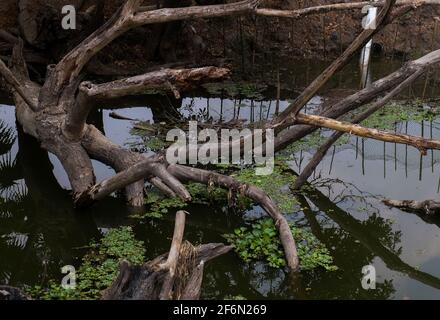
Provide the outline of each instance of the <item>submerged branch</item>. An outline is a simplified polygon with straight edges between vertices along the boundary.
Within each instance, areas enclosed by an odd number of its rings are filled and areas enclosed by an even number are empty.
[[[254,186],[242,183],[229,176],[224,175],[200,169],[178,165],[170,165],[167,170],[174,176],[180,180],[187,181],[193,181],[209,185],[215,185],[230,190],[237,191],[241,194],[251,199],[261,206],[273,219],[280,234],[280,239],[286,256],[287,264],[290,269],[296,271],[299,267],[299,260],[296,245],[291,230],[287,221],[277,206],[264,191]]]

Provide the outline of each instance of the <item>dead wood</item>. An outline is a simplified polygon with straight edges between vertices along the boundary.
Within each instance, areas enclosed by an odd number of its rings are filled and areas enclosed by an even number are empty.
[[[387,0],[384,5],[376,20],[376,28],[368,28],[362,31],[359,35],[341,55],[327,68],[296,98],[292,104],[287,107],[274,122],[279,123],[288,121],[288,116],[293,116],[294,118],[297,114],[310,100],[328,81],[334,74],[348,63],[353,55],[360,49],[367,44],[368,41],[378,32],[379,32],[386,23],[387,19],[391,12],[396,0]]]
[[[87,66],[103,48],[130,30],[143,25],[198,18],[211,18],[236,14],[255,13],[259,0],[248,0],[220,5],[157,9],[141,7],[142,0],[126,0],[119,10],[105,23],[66,55],[55,65],[48,65],[46,80],[42,86],[32,81],[28,73],[21,43],[4,34],[0,35],[15,46],[10,70],[4,63],[0,63],[0,73],[7,81],[15,100],[18,121],[25,132],[35,137],[44,149],[56,155],[63,165],[71,184],[74,202],[77,207],[87,206],[121,189],[125,189],[128,202],[134,206],[142,206],[144,202],[144,183],[147,179],[167,195],[179,197],[185,201],[191,201],[191,196],[181,181],[195,181],[209,185],[214,184],[220,187],[243,194],[262,206],[275,221],[278,228],[289,268],[296,271],[299,264],[296,246],[287,221],[275,204],[263,191],[252,186],[240,183],[231,177],[195,168],[177,165],[168,165],[161,154],[146,158],[114,144],[92,125],[87,124],[88,114],[97,101],[142,93],[148,89],[161,89],[180,97],[180,92],[203,81],[223,78],[229,74],[227,69],[212,67],[185,69],[164,69],[133,77],[102,84],[82,82]],[[376,30],[364,30],[345,52],[326,69],[295,101],[289,108],[266,127],[275,129],[278,135],[275,147],[278,151],[319,127],[323,127],[381,140],[409,144],[422,150],[440,147],[440,141],[431,140],[362,127],[351,123],[334,120],[373,100],[411,78],[415,73],[424,71],[438,62],[440,58],[440,49],[406,65],[391,75],[374,83],[371,87],[350,96],[325,110],[320,115],[305,115],[298,112],[323,85],[380,29],[405,12],[413,8],[412,2],[392,10],[395,0],[380,1],[382,9],[378,19]],[[169,298],[175,286],[169,270],[137,269],[122,263],[118,283],[107,292],[109,297],[156,297]],[[188,289],[182,289],[182,297],[196,297],[203,272],[203,263],[197,258]],[[168,277],[161,292],[137,284],[139,291],[124,292],[124,285],[131,279],[153,279],[149,283],[163,282]],[[116,171],[116,175],[97,184],[92,164],[92,158],[112,167]],[[163,257],[149,266],[170,265]],[[235,145],[244,143],[241,139],[230,143]],[[202,248],[198,248],[195,256],[200,257]],[[281,131],[293,125],[289,130]]]
[[[440,213],[440,202],[435,200],[426,200],[422,201],[408,200],[396,200],[386,199],[382,201],[386,204],[386,205],[408,211],[413,211],[428,215],[435,215]]]
[[[315,115],[307,115],[302,113],[297,115],[296,120],[299,123],[317,126],[335,130],[363,137],[370,138],[381,141],[405,144],[419,149],[421,153],[425,155],[428,149],[433,149],[440,150],[440,141],[422,138],[417,136],[413,136],[405,134],[395,133],[387,131],[363,127],[359,125],[344,121],[340,121]]]
[[[292,270],[298,270],[299,266],[299,260],[296,245],[289,225],[286,219],[277,206],[261,189],[251,185],[240,183],[232,177],[200,169],[177,165],[170,165],[167,170],[178,178],[185,181],[193,181],[209,185],[213,185],[237,192],[251,199],[262,207],[274,221],[279,233],[280,240],[284,249],[285,254],[288,267]]]
[[[323,14],[331,12],[342,11],[346,11],[350,10],[361,9],[367,6],[376,7],[382,7],[386,6],[386,1],[362,1],[360,2],[348,2],[324,5],[309,7],[301,9],[293,10],[278,10],[274,9],[262,8],[256,9],[256,14],[258,15],[272,17],[294,18],[298,18],[305,17],[310,15],[319,14]],[[436,5],[440,5],[439,1],[435,0],[397,0],[395,6],[407,6]]]
[[[337,142],[337,140],[345,133],[342,131],[337,131],[320,146],[317,150],[312,158],[308,164],[297,178],[294,183],[293,190],[299,190],[313,173],[319,164],[323,159],[332,145]],[[371,106],[364,112],[354,117],[354,118],[351,122],[354,124],[359,123],[363,121],[372,115],[388,103],[392,99],[401,92],[408,86],[416,80],[423,72],[423,70],[419,70],[409,77],[394,89],[384,96],[385,97],[379,99]]]
[[[194,247],[188,242],[183,242],[183,237],[185,225],[185,217],[188,212],[180,211],[176,213],[176,220],[171,249],[169,253],[160,256],[146,263],[142,266],[132,266],[126,261],[121,262],[119,274],[117,278],[111,286],[102,292],[102,300],[167,300],[171,299],[176,300],[198,299],[200,296],[204,265],[211,260],[230,251],[232,247],[221,244],[210,244]]]
[[[324,117],[336,119],[369,103],[381,95],[397,86],[419,70],[425,72],[439,63],[440,63],[440,50],[436,50],[418,59],[406,63],[401,68],[387,76],[376,81],[369,86],[347,97],[323,110],[319,115]],[[305,125],[296,125],[280,133],[275,139],[275,150],[279,151],[285,148],[289,145],[301,139],[307,135],[315,131],[318,127]]]

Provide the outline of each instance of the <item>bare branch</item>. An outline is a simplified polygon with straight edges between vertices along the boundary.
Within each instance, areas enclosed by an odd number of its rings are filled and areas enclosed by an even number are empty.
[[[197,6],[181,8],[167,8],[143,12],[139,12],[134,16],[133,21],[138,27],[145,24],[162,23],[180,20],[185,20],[197,18],[213,18],[236,14],[241,14],[254,11],[261,0],[245,0],[240,2],[217,5],[203,6]]]
[[[151,184],[155,186],[155,187],[166,195],[171,198],[173,198],[177,197],[177,196],[174,191],[170,188],[160,179],[156,177],[154,177],[149,180]]]
[[[387,142],[390,142],[404,144],[412,146],[420,150],[424,154],[426,154],[426,150],[431,149],[435,149],[440,150],[440,141],[438,140],[425,139],[420,137],[404,134],[390,132],[382,130],[367,128],[348,122],[340,121],[320,116],[312,115],[307,115],[301,113],[297,115],[296,120],[298,123],[307,124],[320,127],[323,127],[359,136]]]
[[[433,200],[416,201],[412,200],[396,200],[386,199],[382,201],[387,205],[391,207],[395,207],[403,210],[420,212],[429,215],[438,214],[440,211],[440,202]]]
[[[265,211],[274,219],[277,228],[280,234],[280,239],[284,249],[288,267],[292,270],[297,270],[299,267],[298,255],[295,242],[292,235],[289,224],[276,205],[262,190],[253,186],[241,183],[231,177],[208,171],[195,168],[178,165],[170,165],[167,170],[174,176],[180,180],[189,181],[195,181],[201,183],[210,185],[213,184],[223,188],[239,191],[243,195],[253,200],[262,206]]]
[[[360,34],[350,45],[341,56],[337,59],[316,78],[295,100],[292,104],[275,119],[275,123],[281,123],[287,120],[287,116],[290,115],[294,117],[327,82],[335,73],[348,63],[353,55],[369,41],[374,34],[381,30],[396,0],[387,0],[385,5],[376,20],[376,29],[365,29]]]
[[[410,61],[398,70],[387,76],[376,81],[366,88],[358,92],[343,99],[335,105],[331,106],[319,114],[322,116],[335,119],[372,101],[378,96],[397,86],[406,79],[419,70],[423,69],[425,71],[434,66],[440,62],[440,50],[436,50],[416,60]],[[294,142],[313,132],[317,127],[305,125],[296,125],[278,135],[275,140],[275,150],[279,151]]]
[[[93,125],[87,125],[87,128],[81,142],[82,145],[92,159],[99,161],[112,168],[117,172],[123,171],[135,164],[145,159],[143,155],[128,150],[112,142]],[[125,187],[125,195],[130,206],[136,207],[140,207],[145,204],[144,193],[144,187],[145,183],[143,178]]]
[[[149,176],[153,176],[152,173],[154,165],[158,163],[158,158],[144,158],[146,159],[132,166],[126,170],[118,173],[114,176],[101,182],[93,186],[87,190],[75,196],[74,202],[77,207],[84,207],[88,206],[95,201],[101,200],[112,193]]]
[[[200,297],[202,281],[203,281],[204,267],[205,264],[203,260],[197,266],[193,272],[182,294],[180,299],[183,300],[198,300]]]
[[[20,96],[33,111],[37,111],[37,106],[35,102],[31,100],[25,92],[25,89],[19,82],[8,67],[4,64],[4,63],[0,58],[0,75],[4,78],[14,91],[16,91]]]
[[[168,271],[163,283],[162,289],[159,298],[162,300],[169,300],[172,295],[172,291],[174,283],[176,269],[179,258],[184,233],[186,216],[189,213],[185,211],[178,211],[176,214],[176,218],[175,225],[171,247],[169,252],[168,257],[166,262],[158,265],[158,270],[166,270]]]
[[[94,107],[97,100],[112,99],[129,95],[143,94],[148,90],[155,89],[159,90],[174,88],[174,90],[185,91],[204,81],[212,81],[222,79],[228,76],[230,72],[228,68],[204,67],[203,68],[183,69],[165,69],[107,83],[96,85],[89,82],[83,82],[80,86],[76,99],[74,108],[70,108],[67,113],[63,128],[63,132],[67,138],[74,140],[78,140],[82,138],[85,126],[90,110]]]
[[[111,19],[87,38],[68,54],[58,63],[54,72],[49,80],[44,84],[42,96],[48,106],[56,105],[64,87],[68,86],[73,83],[88,62],[107,45],[123,34],[132,29],[143,25],[196,18],[205,18],[216,17],[253,11],[261,0],[245,0],[240,2],[222,5],[202,6],[183,8],[168,8],[142,12],[138,12],[142,0],[127,0],[125,3]]]
[[[171,91],[177,90],[180,92],[193,88],[202,82],[217,80],[225,78],[230,75],[230,70],[225,68],[211,67],[201,67],[203,68],[181,69],[164,69],[129,78],[118,80],[112,82],[96,85],[90,84],[86,87],[82,88],[89,97],[96,99],[112,99],[130,95],[143,94],[147,90],[154,89],[163,90],[165,88]]]
[[[315,14],[322,14],[337,11],[346,11],[350,10],[361,9],[366,6],[377,7],[382,7],[386,5],[386,1],[361,1],[363,2],[342,3],[338,3],[334,4],[324,5],[309,7],[301,9],[293,10],[279,10],[266,8],[262,8],[256,9],[256,15],[275,17],[294,18],[298,18],[307,16]],[[440,0],[397,0],[395,5],[398,6],[415,5],[413,6],[430,5],[440,5]]]
[[[337,131],[321,145],[307,165],[295,181],[293,188],[295,190],[299,190],[304,184],[308,179],[325,156],[327,152],[330,148],[345,132]],[[390,92],[382,98],[377,101],[364,112],[355,117],[352,122],[354,124],[362,122],[377,111],[388,103],[392,99],[401,92],[408,86],[412,83],[422,74],[424,70],[418,70],[412,75]]]

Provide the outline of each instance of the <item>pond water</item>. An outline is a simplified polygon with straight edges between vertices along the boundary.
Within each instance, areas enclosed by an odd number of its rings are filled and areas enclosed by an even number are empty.
[[[319,269],[292,275],[280,270],[271,268],[263,262],[245,263],[233,252],[216,259],[207,266],[202,291],[202,298],[223,298],[237,295],[250,299],[336,299],[440,299],[440,217],[423,217],[384,206],[380,199],[387,198],[421,200],[440,197],[440,151],[429,152],[425,157],[411,147],[351,137],[348,142],[332,149],[317,169],[313,177],[316,188],[301,198],[301,205],[284,214],[298,225],[310,228],[315,236],[328,247],[339,270],[330,273]],[[129,218],[131,212],[119,197],[110,197],[87,210],[79,212],[73,210],[69,190],[69,182],[58,160],[40,149],[37,142],[22,133],[15,124],[14,108],[5,102],[0,108],[0,283],[14,286],[43,284],[50,279],[62,279],[60,268],[66,265],[78,266],[90,240],[99,238],[111,228],[123,225],[133,225],[137,238],[145,242],[147,258],[152,258],[168,250],[173,230],[173,213],[166,214],[162,219],[140,221]],[[269,98],[256,102],[250,99],[239,100],[199,97],[183,98],[181,112],[185,116],[196,114],[226,121],[236,116],[253,122],[270,117],[275,110],[276,102]],[[246,224],[243,216],[222,206],[190,205],[185,238],[194,243],[224,242],[222,235]],[[130,135],[131,121],[116,120],[109,115],[115,110],[103,109],[94,114],[92,120],[113,141],[122,145],[130,145],[137,139]],[[157,103],[125,101],[115,106],[117,114],[144,121],[159,121],[164,114],[153,112]],[[424,122],[400,122],[396,127],[397,131],[440,139],[440,121]],[[373,290],[363,290],[361,283],[363,266],[372,264],[377,270],[377,287]],[[343,71],[340,82],[327,88],[355,88],[358,84],[357,67]],[[314,152],[310,150],[293,153],[289,166],[299,173]],[[98,181],[110,176],[113,170],[94,162]],[[318,107],[326,100],[327,91],[314,98],[308,106],[308,111]],[[379,75],[389,63],[373,64],[372,75]],[[412,98],[424,89],[423,80],[410,91]],[[285,97],[279,102],[280,111],[287,107],[289,99]],[[303,75],[306,64],[302,63],[297,75]],[[429,88],[428,93],[436,96],[436,89]],[[352,73],[351,82],[343,80]],[[262,211],[257,207],[248,214]],[[312,77],[317,68],[311,68]]]

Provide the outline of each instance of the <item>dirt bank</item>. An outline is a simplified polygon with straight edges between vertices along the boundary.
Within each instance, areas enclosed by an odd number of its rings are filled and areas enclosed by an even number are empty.
[[[204,57],[235,57],[244,55],[246,59],[254,60],[256,55],[268,56],[281,52],[289,56],[325,59],[331,59],[348,46],[361,29],[362,14],[360,10],[332,13],[295,19],[264,17],[229,17],[210,20],[199,20],[185,23],[186,27],[191,26],[205,43],[203,53]],[[440,46],[440,23],[435,18],[440,16],[440,6],[426,6],[403,17],[398,21],[389,26],[375,38],[376,47],[387,53],[409,53],[413,56],[417,56]],[[146,28],[143,36],[139,33],[134,36],[129,34],[125,37],[129,40],[129,48],[135,47],[135,50],[128,50],[135,53],[134,59],[152,60],[154,52],[148,46],[156,33]],[[293,9],[317,5],[341,2],[341,0],[309,0],[297,1],[275,0],[265,0],[260,6],[281,9]],[[0,9],[0,28],[17,28],[18,0],[3,0]],[[113,48],[108,51],[112,57],[105,59],[107,63],[127,56],[127,46],[123,44],[121,50]],[[105,1],[105,12],[107,16],[114,12],[123,0]],[[194,54],[188,52],[188,46],[181,43],[179,58],[183,59]],[[189,37],[181,36],[180,41],[187,41]],[[55,4],[60,4],[64,1],[51,0]],[[83,0],[83,5],[87,6],[90,0]],[[436,23],[438,32],[434,34]],[[184,28],[184,32],[188,32],[188,28]]]

